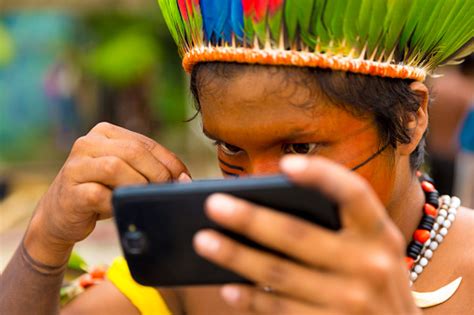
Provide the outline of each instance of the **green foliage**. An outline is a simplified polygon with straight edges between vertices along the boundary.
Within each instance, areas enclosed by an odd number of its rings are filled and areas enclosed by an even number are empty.
[[[159,48],[154,37],[150,34],[145,33],[141,30],[132,28],[121,32],[109,40],[99,45],[91,54],[86,56],[85,61],[86,68],[100,79],[105,82],[113,86],[124,86],[135,82],[154,69],[157,63],[159,56]]]
[[[13,39],[10,36],[5,28],[0,24],[0,67],[5,66],[10,63],[13,59],[15,52]]]

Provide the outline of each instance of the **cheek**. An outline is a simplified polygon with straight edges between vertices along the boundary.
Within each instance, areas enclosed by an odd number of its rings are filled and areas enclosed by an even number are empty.
[[[373,161],[361,169],[356,172],[366,179],[372,187],[374,191],[377,195],[383,204],[387,207],[390,203],[392,199],[394,192],[395,183],[396,179],[396,167],[394,167],[393,162],[388,158],[381,158]]]

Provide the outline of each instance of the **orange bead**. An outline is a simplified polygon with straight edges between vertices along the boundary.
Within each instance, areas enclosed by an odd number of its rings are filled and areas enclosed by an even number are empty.
[[[85,289],[95,284],[94,280],[90,274],[85,274],[80,277],[79,282],[80,286]]]
[[[424,207],[424,212],[425,214],[436,218],[438,214],[438,210],[433,206],[430,204],[425,204]]]
[[[430,232],[427,230],[417,229],[414,234],[413,237],[415,240],[423,244],[430,238]]]
[[[105,278],[106,272],[106,268],[103,266],[96,266],[98,267],[94,267],[90,272],[90,274],[94,280],[95,279],[101,280]]]
[[[411,270],[414,264],[414,259],[410,257],[405,257],[405,261],[409,270]]]
[[[436,190],[434,186],[430,183],[426,181],[423,181],[421,184],[424,191],[427,192],[434,192]]]

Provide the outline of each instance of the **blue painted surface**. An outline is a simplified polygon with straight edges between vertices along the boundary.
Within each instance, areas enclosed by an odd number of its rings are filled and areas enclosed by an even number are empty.
[[[0,69],[0,161],[4,155],[15,156],[14,152],[28,152],[35,143],[47,135],[52,119],[48,107],[48,100],[45,94],[44,85],[44,79],[48,70],[72,38],[74,30],[74,19],[68,15],[58,12],[32,12],[28,13],[11,14],[1,17],[1,22],[14,41],[15,53],[13,60],[10,64]]]

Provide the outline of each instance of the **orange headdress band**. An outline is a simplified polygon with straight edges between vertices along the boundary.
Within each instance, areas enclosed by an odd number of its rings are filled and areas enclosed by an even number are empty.
[[[427,74],[424,69],[405,65],[397,65],[392,63],[372,61],[341,56],[331,55],[320,53],[299,51],[283,50],[267,50],[248,48],[224,47],[203,47],[199,48],[193,48],[184,55],[183,62],[183,66],[186,72],[191,73],[193,68],[197,63],[206,62],[231,62],[247,64],[255,64],[279,66],[314,67],[339,71],[345,71],[360,74],[400,79],[409,79],[419,81],[424,81]]]

